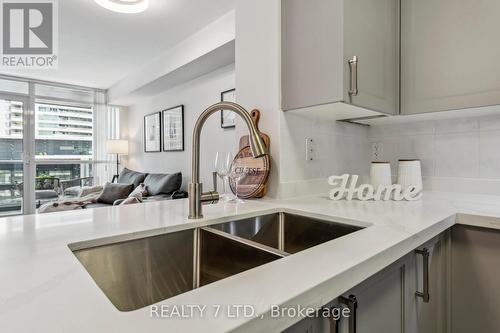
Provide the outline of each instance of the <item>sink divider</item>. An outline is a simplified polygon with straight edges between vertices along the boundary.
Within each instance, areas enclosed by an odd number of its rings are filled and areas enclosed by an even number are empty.
[[[203,230],[217,235],[225,238],[233,240],[251,247],[282,257],[282,258],[291,255],[288,253],[253,241],[238,236],[232,235],[223,231],[218,230],[208,227],[202,227]]]
[[[278,228],[278,247],[280,251],[284,251],[285,247],[285,240],[284,236],[285,232],[285,217],[283,213],[281,212],[279,213]]]
[[[198,289],[201,285],[201,274],[200,270],[201,262],[201,234],[202,230],[230,240],[232,240],[242,244],[283,258],[291,254],[282,250],[284,247],[284,219],[280,218],[280,249],[277,249],[237,236],[209,227],[193,228],[194,236],[194,240],[193,247],[194,245],[193,268],[193,289]]]
[[[200,243],[201,239],[200,232],[200,228],[196,228],[193,230],[194,234],[194,239],[193,244],[194,248],[193,255],[193,289],[196,289],[200,287],[200,262],[201,252],[200,254],[201,248]]]

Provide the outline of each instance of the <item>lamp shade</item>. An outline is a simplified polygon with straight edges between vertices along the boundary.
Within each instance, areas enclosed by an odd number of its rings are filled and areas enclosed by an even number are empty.
[[[127,140],[108,140],[106,143],[106,150],[108,154],[114,154],[127,155],[129,151],[129,145]]]

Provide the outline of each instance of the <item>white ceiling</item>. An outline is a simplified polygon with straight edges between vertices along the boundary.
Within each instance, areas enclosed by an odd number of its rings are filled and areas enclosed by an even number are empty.
[[[55,70],[0,70],[0,73],[59,82],[106,89],[133,71],[146,64],[159,55],[234,8],[234,0],[150,0],[150,6],[147,11],[139,14],[120,14],[104,9],[91,0],[59,0],[59,68]]]

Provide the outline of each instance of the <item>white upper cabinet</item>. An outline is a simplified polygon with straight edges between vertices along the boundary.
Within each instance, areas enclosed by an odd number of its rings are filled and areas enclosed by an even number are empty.
[[[401,46],[402,52],[401,85],[401,114],[411,114],[468,108],[500,104],[500,45],[497,41],[500,30],[500,0],[465,0],[461,1],[451,0],[401,0],[402,11],[401,20]]]
[[[344,89],[344,100],[358,106],[389,114],[397,114],[399,110],[399,17],[400,10],[399,0],[345,0],[344,5],[344,83],[344,87],[350,87],[350,68],[348,60],[357,57],[357,87],[358,91],[357,95],[349,95],[349,89]]]
[[[398,0],[282,0],[282,110],[298,109],[306,107],[341,102],[363,108],[388,114],[397,114],[399,110],[399,17],[400,9]]]
[[[403,115],[500,105],[500,56],[500,44],[496,42],[500,28],[500,0],[492,0],[374,0],[282,0],[282,107],[284,111],[322,105],[349,117],[356,110],[374,111],[391,115]]]

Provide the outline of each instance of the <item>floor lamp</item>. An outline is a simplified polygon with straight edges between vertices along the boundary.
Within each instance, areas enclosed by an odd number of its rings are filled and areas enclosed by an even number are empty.
[[[126,140],[120,140],[115,139],[111,140],[108,140],[106,144],[106,150],[108,154],[116,154],[116,174],[113,176],[112,183],[118,178],[119,172],[119,156],[122,155],[128,155],[129,149],[128,141]]]

